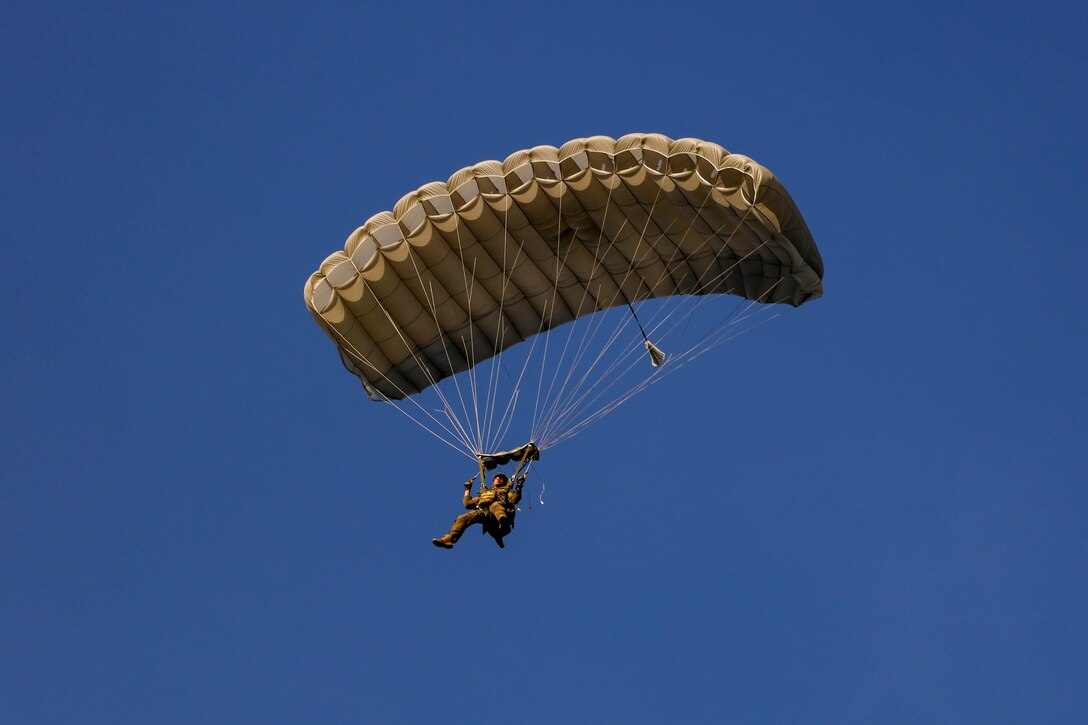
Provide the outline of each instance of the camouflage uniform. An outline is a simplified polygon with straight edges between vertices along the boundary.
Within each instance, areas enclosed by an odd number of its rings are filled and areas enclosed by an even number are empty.
[[[516,513],[516,505],[520,500],[525,477],[521,477],[512,490],[507,479],[502,485],[482,488],[478,497],[470,497],[470,491],[467,487],[464,494],[464,506],[471,511],[456,518],[449,533],[433,541],[437,547],[451,548],[459,539],[467,528],[475,524],[482,524],[484,532],[492,536],[500,548],[504,548],[503,537],[508,534],[513,527]]]

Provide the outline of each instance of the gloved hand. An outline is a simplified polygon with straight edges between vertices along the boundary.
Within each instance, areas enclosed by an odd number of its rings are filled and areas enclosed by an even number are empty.
[[[464,483],[464,486],[465,490],[470,490],[473,483],[473,482],[474,481],[470,480]]]

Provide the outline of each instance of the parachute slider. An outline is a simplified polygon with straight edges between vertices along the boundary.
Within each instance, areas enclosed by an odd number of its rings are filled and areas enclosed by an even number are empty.
[[[540,452],[535,443],[530,442],[510,451],[476,455],[482,469],[491,470],[499,466],[508,464],[512,462],[518,462],[519,466],[525,462],[539,460]]]

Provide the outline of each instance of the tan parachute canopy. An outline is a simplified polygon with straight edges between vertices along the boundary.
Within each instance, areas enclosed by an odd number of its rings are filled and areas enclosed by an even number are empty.
[[[317,323],[333,338],[348,369],[362,380],[368,394],[376,400],[401,400],[533,336],[601,310],[665,296],[731,294],[759,302],[799,305],[822,294],[823,262],[803,218],[782,184],[763,166],[712,143],[689,138],[676,140],[653,134],[631,134],[616,140],[601,136],[573,140],[560,147],[540,146],[512,154],[504,162],[485,161],[455,173],[446,183],[433,182],[401,198],[392,211],[376,214],[348,238],[344,250],[331,254],[305,284],[305,299]]]

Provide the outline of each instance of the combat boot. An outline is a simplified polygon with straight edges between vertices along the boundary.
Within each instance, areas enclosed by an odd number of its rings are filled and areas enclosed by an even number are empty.
[[[456,541],[448,534],[442,537],[432,539],[432,543],[437,547],[448,549],[452,549]]]

